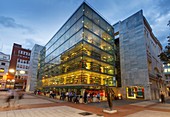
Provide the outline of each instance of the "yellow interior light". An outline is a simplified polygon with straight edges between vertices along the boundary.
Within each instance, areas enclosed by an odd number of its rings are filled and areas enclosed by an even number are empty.
[[[2,69],[0,69],[0,72],[3,73],[5,71]]]
[[[119,98],[121,95],[122,94],[118,94]]]

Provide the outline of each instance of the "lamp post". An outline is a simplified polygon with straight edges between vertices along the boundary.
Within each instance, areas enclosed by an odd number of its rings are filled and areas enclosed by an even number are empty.
[[[13,69],[9,69],[10,74],[11,73],[14,73],[16,71]]]
[[[25,92],[27,80],[23,80],[23,88],[22,88]],[[20,75],[25,75],[26,72],[22,70],[20,71],[19,72]]]

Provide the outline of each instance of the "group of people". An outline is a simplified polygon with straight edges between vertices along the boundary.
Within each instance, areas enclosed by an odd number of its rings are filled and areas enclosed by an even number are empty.
[[[79,99],[81,98],[80,95],[77,94],[73,91],[69,91],[71,92],[68,92],[64,93],[66,92],[61,92],[60,99],[61,100],[66,100],[70,102],[79,103]]]
[[[34,93],[36,95],[40,95],[41,93],[45,95],[45,97],[48,93],[50,98],[54,98],[58,95],[60,96],[60,100],[72,102],[77,103],[86,103],[84,104],[91,102],[100,102],[100,100],[101,96],[99,92],[98,93],[94,92],[91,92],[85,91],[83,95],[82,96],[80,92],[77,92],[77,93],[73,91],[69,91],[65,92],[64,91],[60,92],[61,93],[52,90],[48,91],[47,90],[42,93],[40,90],[35,90]]]
[[[100,96],[101,98],[100,93],[97,93],[85,91],[83,95],[80,95],[78,92],[78,94],[73,91],[69,91],[71,92],[61,92],[60,96],[60,100],[65,100],[70,102],[79,103],[83,103],[84,102],[86,104],[90,102],[100,102]],[[95,99],[97,100],[94,100]]]
[[[6,108],[7,107],[13,106],[11,105],[13,104],[15,106],[19,106],[19,100],[23,98],[24,94],[22,90],[16,89],[10,89],[8,92],[7,96],[5,100],[7,104]],[[11,103],[11,101],[13,98],[13,103]]]
[[[100,96],[101,98],[100,93],[101,92],[96,93],[92,92],[89,92],[85,91],[84,96],[84,102],[85,104],[89,102],[100,102]]]

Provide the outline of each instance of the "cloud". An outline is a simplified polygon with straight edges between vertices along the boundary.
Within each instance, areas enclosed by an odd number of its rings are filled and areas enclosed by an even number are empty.
[[[151,26],[155,35],[161,43],[164,48],[167,44],[167,40],[166,36],[167,37],[169,33],[168,25],[167,27],[168,22],[170,19],[170,1],[168,0],[159,0],[158,2],[157,0],[153,7],[149,9],[149,8],[145,10],[149,11],[147,13],[145,12],[143,13],[146,13],[146,18],[148,19]]]
[[[168,0],[161,0],[158,2],[158,6],[160,10],[161,14],[168,14],[168,13],[170,10],[170,1]]]
[[[26,32],[33,33],[35,32],[29,27],[25,26],[21,24],[16,23],[15,19],[14,19],[10,17],[0,16],[0,25],[6,28],[10,28],[19,29],[23,29],[26,31],[23,31],[23,34],[28,33]]]
[[[167,23],[168,25],[168,20],[170,20],[170,12],[166,14],[163,14],[156,19],[155,18],[155,22],[153,22],[151,26],[152,28],[154,33],[160,41],[162,44],[164,48],[167,44],[167,38],[166,38],[168,35],[170,31],[168,28]]]
[[[28,49],[32,49],[33,47],[37,42],[35,39],[31,38],[26,38],[28,39],[25,39],[24,43],[21,45],[24,45],[24,48]]]

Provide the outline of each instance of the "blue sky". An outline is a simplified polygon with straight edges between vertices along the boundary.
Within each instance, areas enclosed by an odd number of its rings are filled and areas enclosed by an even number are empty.
[[[7,54],[11,54],[13,43],[21,44],[24,48],[31,49],[35,43],[39,44],[44,46],[58,30],[74,12],[80,5],[84,0],[0,0],[0,51],[1,51]],[[143,9],[144,16],[145,16],[152,28],[155,35],[160,41],[163,46],[167,44],[166,36],[170,34],[170,30],[167,26],[168,20],[170,20],[170,0],[86,0],[89,4],[103,16],[109,23],[113,24],[119,21],[119,20],[123,20],[140,10]]]

